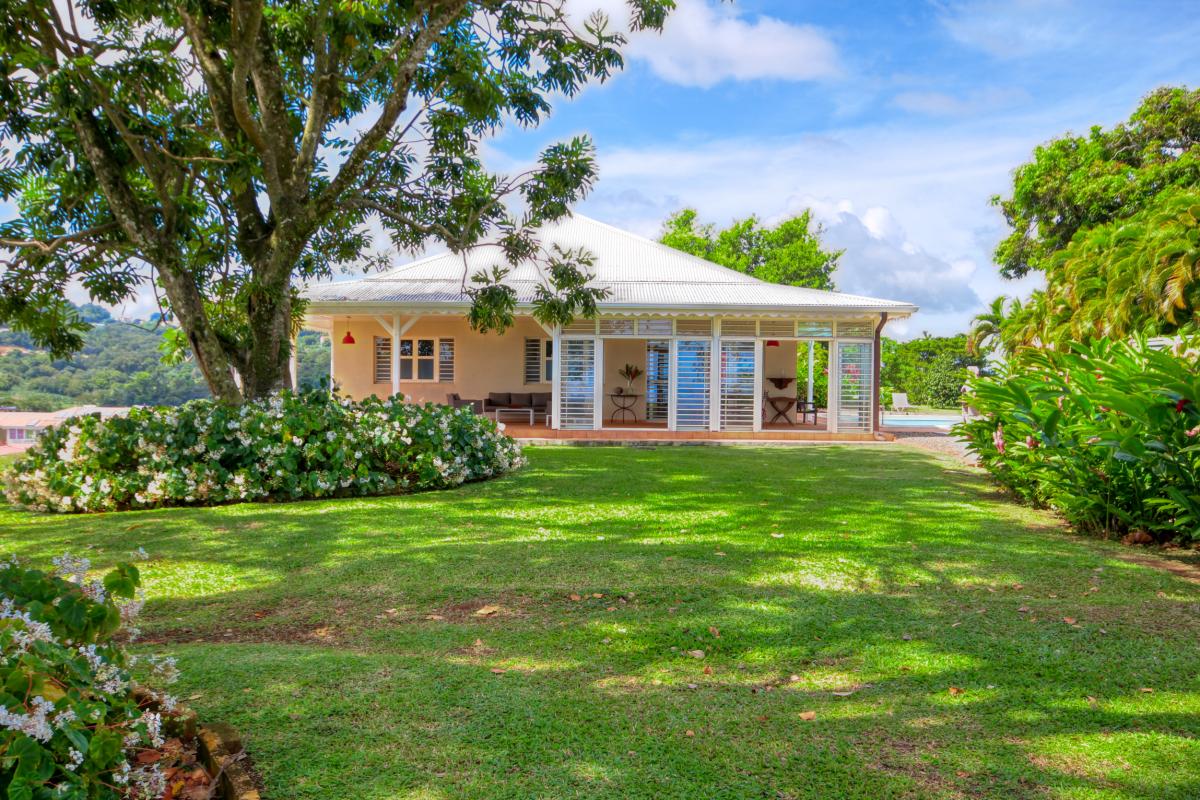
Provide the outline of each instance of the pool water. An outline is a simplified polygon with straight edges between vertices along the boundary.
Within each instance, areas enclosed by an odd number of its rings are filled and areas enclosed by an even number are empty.
[[[918,415],[884,415],[882,422],[883,427],[910,428],[936,428],[948,430],[961,419],[956,417],[926,416]]]

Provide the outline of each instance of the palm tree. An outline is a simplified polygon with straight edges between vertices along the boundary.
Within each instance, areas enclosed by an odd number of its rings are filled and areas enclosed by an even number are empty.
[[[976,315],[972,320],[967,342],[968,352],[974,355],[987,356],[1000,347],[1001,332],[1006,319],[1006,307],[1011,300],[1007,296],[1001,295],[994,299],[989,307],[988,311]]]

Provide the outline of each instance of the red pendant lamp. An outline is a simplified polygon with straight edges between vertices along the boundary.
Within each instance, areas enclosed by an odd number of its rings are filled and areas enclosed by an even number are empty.
[[[356,343],[356,341],[348,327],[347,331],[342,339],[342,343],[346,345],[352,345]],[[347,322],[348,324],[348,317]]]

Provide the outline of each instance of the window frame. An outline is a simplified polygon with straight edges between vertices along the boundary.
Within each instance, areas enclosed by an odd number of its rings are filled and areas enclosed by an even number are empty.
[[[396,340],[399,351],[396,357],[399,370],[399,383],[442,383],[442,342],[450,342],[452,351],[451,367],[449,371],[452,375],[456,369],[457,349],[454,337],[420,336],[408,336]],[[421,361],[432,362],[432,377],[424,378],[418,376]],[[430,342],[432,346],[431,355],[425,356],[420,355],[420,342]],[[411,355],[404,355],[406,342],[410,347]],[[409,370],[409,377],[405,377],[405,367],[407,363]]]

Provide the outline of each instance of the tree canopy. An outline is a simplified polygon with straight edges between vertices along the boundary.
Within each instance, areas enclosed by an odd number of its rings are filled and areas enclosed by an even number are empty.
[[[714,224],[699,222],[698,211],[686,208],[671,216],[665,221],[659,241],[669,246],[768,282],[821,289],[833,289],[832,274],[843,251],[824,250],[819,239],[823,229],[820,224],[814,224],[809,209],[772,227],[765,226],[755,215],[735,221],[728,227],[718,230]]]
[[[1105,337],[1123,339],[1136,335],[1175,334],[1200,322],[1200,90],[1161,87],[1146,98],[1127,122],[1106,131],[1096,126],[1087,137],[1064,137],[1036,150],[1033,161],[1015,170],[1013,197],[999,202],[1014,232],[997,247],[996,257],[1004,275],[1015,278],[1036,270],[1044,274],[1046,285],[1024,301],[1002,297],[975,319],[971,335],[972,345],[986,349],[1001,347],[1008,353],[1029,345],[1064,348],[1071,342]]]
[[[238,0],[75,0],[68,4],[15,0],[0,7],[0,135],[16,146],[0,165],[0,194],[19,210],[0,226],[0,244],[10,252],[0,279],[0,318],[60,355],[81,348],[87,323],[62,297],[68,284],[81,284],[97,302],[118,303],[151,281],[217,399],[233,401],[264,394],[286,383],[290,342],[302,310],[297,285],[362,261],[372,223],[383,229],[395,247],[416,250],[438,241],[457,251],[497,241],[496,269],[463,284],[492,328],[511,323],[514,293],[503,283],[508,265],[544,257],[535,229],[564,215],[590,188],[596,176],[592,145],[584,136],[547,147],[529,169],[516,175],[493,174],[482,162],[480,143],[506,123],[536,127],[550,111],[553,95],[572,96],[588,81],[605,79],[622,66],[623,36],[599,13],[577,26],[561,0],[376,0],[357,2]],[[589,310],[599,295],[577,257],[556,253],[534,315],[551,324]],[[629,0],[633,28],[660,28],[673,0]]]
[[[1200,91],[1179,87],[1162,87],[1149,94],[1126,122],[1107,130],[1095,125],[1086,136],[1065,135],[1035,149],[1033,160],[1015,169],[1011,197],[992,199],[1000,208],[1013,232],[998,245],[994,255],[1004,277],[1017,278],[1034,271],[1050,271],[1054,254],[1067,247],[1078,232],[1131,217],[1158,202],[1162,194],[1174,188],[1200,186]]]

